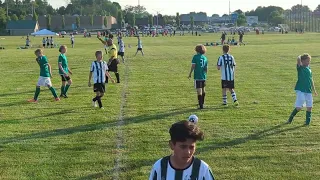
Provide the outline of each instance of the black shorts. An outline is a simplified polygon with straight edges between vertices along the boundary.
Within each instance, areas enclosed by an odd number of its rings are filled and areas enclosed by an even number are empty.
[[[206,81],[204,80],[195,80],[195,88],[198,88],[196,89],[200,88],[204,88],[206,85]]]
[[[119,60],[116,59],[112,60],[110,65],[108,67],[109,70],[108,71],[114,72],[118,72],[118,61]]]
[[[51,44],[47,43],[47,47],[48,46]]]
[[[123,57],[124,56],[124,52],[118,52],[118,55]]]
[[[45,45],[47,44],[43,44],[43,47],[47,46]]]
[[[70,76],[65,77],[64,75],[60,75],[61,77],[61,79],[63,82],[68,81],[71,79]]]
[[[137,51],[142,51],[142,48],[138,48]]]
[[[234,87],[234,81],[232,81],[222,80],[221,82],[222,88],[224,88],[233,89]]]
[[[94,92],[98,92],[103,93],[105,92],[105,84],[103,83],[95,83],[94,86],[93,90],[94,88]]]

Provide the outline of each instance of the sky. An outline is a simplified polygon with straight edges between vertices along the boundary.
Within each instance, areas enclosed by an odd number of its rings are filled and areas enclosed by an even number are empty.
[[[217,14],[221,15],[229,13],[229,0],[140,0],[140,5],[146,7],[147,11],[152,14],[156,14],[158,12],[162,14],[171,15],[175,15],[177,11],[181,14],[192,12],[206,12],[210,16],[213,14]],[[231,12],[240,9],[244,11],[252,10],[259,6],[268,6],[270,5],[279,6],[285,9],[288,9],[297,4],[301,4],[301,0],[230,0],[231,8]],[[127,5],[138,5],[139,0],[110,0],[113,2],[118,2],[123,8]],[[302,5],[307,5],[313,10],[320,4],[320,0],[302,0]],[[49,4],[50,4],[55,8],[65,5],[68,0],[48,0]]]

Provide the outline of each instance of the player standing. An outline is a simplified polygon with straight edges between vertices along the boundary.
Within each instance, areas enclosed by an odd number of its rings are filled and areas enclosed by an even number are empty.
[[[125,64],[125,56],[124,58],[125,50],[125,45],[121,35],[119,35],[118,43],[119,45],[119,50],[118,55],[121,56],[123,64],[124,62]]]
[[[138,46],[137,51],[135,55],[135,57],[140,50],[142,54],[143,57],[144,55],[144,53],[142,47],[142,42],[139,36],[137,36],[138,40]]]
[[[196,149],[196,142],[204,140],[204,135],[202,131],[198,128],[196,124],[185,120],[173,124],[169,131],[171,138],[169,142],[170,149],[173,151],[172,155],[164,157],[160,159],[154,164],[150,174],[149,180],[210,180],[214,180],[213,174],[209,166],[203,161],[193,156]]]
[[[94,88],[93,87],[95,94],[96,92],[96,97],[92,99],[92,101],[93,107],[97,107],[96,102],[98,102],[100,108],[103,109],[103,107],[101,99],[103,97],[106,90],[105,87],[106,75],[114,84],[114,80],[111,78],[109,73],[108,72],[108,66],[106,62],[101,59],[103,58],[102,51],[96,51],[95,55],[96,57],[96,61],[92,62],[89,75],[89,79],[88,86],[91,87],[91,82],[92,76],[93,74]]]
[[[207,64],[208,66],[207,58],[204,54],[206,53],[206,49],[204,45],[197,45],[195,48],[195,50],[197,54],[193,56],[191,68],[188,78],[190,79],[191,77],[192,72],[194,71],[194,79],[195,87],[197,91],[199,108],[202,109],[203,109],[203,105],[205,100],[205,90],[207,74]]]
[[[43,51],[41,49],[37,49],[35,52],[36,57],[37,56],[36,60],[38,64],[40,67],[40,76],[38,80],[38,82],[36,86],[36,90],[33,99],[28,100],[28,102],[38,102],[38,97],[40,93],[40,88],[41,86],[45,86],[48,87],[54,97],[56,101],[59,101],[60,99],[57,95],[55,90],[52,86],[51,78],[49,77],[52,77],[52,73],[51,66],[48,62],[48,61],[45,55],[43,55]]]
[[[239,105],[234,88],[235,69],[236,63],[234,58],[230,53],[229,55],[230,46],[228,45],[224,45],[223,48],[223,55],[219,57],[217,64],[217,69],[221,71],[221,76],[222,82],[221,80],[222,87],[223,105],[227,105],[227,90],[228,88],[230,92],[233,99],[234,105],[237,106]]]
[[[289,118],[287,123],[292,123],[293,119],[298,112],[302,109],[304,103],[306,103],[307,110],[306,113],[306,118],[305,125],[310,125],[311,121],[312,113],[311,113],[313,105],[313,101],[312,92],[314,92],[315,96],[318,96],[317,92],[315,88],[314,81],[312,76],[312,72],[310,68],[311,56],[308,54],[302,54],[304,55],[298,57],[297,61],[297,65],[298,79],[295,87],[296,95],[296,99],[295,108],[291,114]]]
[[[66,56],[65,53],[67,52],[67,48],[65,45],[61,45],[63,46],[60,46],[59,51],[61,53],[58,58],[58,62],[59,74],[60,74],[62,83],[61,88],[61,92],[60,97],[68,98],[67,94],[68,90],[72,83],[72,79],[71,79],[70,75],[72,75],[72,71],[70,69],[68,65],[68,61]]]

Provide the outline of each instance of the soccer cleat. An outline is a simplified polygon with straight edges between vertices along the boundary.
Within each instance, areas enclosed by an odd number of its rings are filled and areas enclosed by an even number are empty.
[[[289,124],[291,124],[293,121],[294,116],[293,118],[291,115],[286,123]]]
[[[100,107],[101,110],[104,110],[104,107]]]
[[[229,105],[225,103],[224,103],[221,105],[227,107]]]
[[[92,106],[96,108],[97,106],[97,105],[96,101],[92,101]]]
[[[56,100],[54,101],[60,101],[60,98],[58,97],[54,99]]]
[[[38,101],[34,99],[31,99],[27,101],[30,102],[37,103]]]
[[[239,102],[238,101],[234,101],[234,106],[239,106]]]
[[[60,97],[60,98],[64,97],[62,98],[67,98],[69,97],[65,94],[61,94]]]

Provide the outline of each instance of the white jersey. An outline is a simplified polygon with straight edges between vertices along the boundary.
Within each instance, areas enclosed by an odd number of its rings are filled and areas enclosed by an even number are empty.
[[[194,157],[193,161],[190,166],[183,170],[178,170],[173,168],[170,162],[170,155],[159,160],[155,163],[153,167],[150,175],[149,180],[214,180],[214,177],[211,171],[209,166],[203,161]]]
[[[107,69],[108,71],[108,66],[106,62],[104,61],[94,61],[94,63],[93,61],[91,65],[90,72],[94,73],[93,74],[93,78],[94,84],[99,83],[104,83],[106,80],[106,74],[105,76]]]
[[[71,41],[74,42],[74,36],[72,35],[71,37]]]
[[[220,66],[221,74],[221,79],[224,80],[230,81],[234,81],[234,68],[236,65],[235,60],[233,56],[229,54],[225,54],[221,56],[220,56],[217,63],[217,66]]]
[[[142,42],[139,38],[138,43],[138,48],[142,48]]]
[[[125,47],[124,43],[122,39],[120,39],[119,44],[119,52],[125,52]]]
[[[45,44],[46,42],[45,38],[44,40],[43,38],[42,43]]]
[[[54,42],[53,37],[51,40],[50,38],[50,43],[53,44]]]

